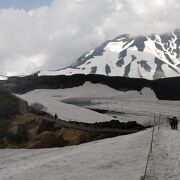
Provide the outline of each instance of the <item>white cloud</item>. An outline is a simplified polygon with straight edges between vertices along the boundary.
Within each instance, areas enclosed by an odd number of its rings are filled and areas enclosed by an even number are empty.
[[[176,28],[180,27],[180,23],[178,19],[180,16],[180,4],[178,0],[103,0],[54,0],[50,7],[43,7],[28,11],[10,8],[11,9],[0,9],[0,74],[28,74],[36,71],[40,69],[58,69],[72,63],[83,53],[88,50],[95,47],[105,40],[112,38],[123,33],[140,34],[146,34],[154,32],[157,33],[172,31]]]

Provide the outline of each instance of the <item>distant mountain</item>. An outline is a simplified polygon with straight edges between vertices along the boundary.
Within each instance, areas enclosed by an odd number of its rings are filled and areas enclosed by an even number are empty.
[[[134,78],[143,78],[151,80],[163,78],[168,77],[173,77],[180,76],[180,30],[177,30],[173,33],[169,33],[158,35],[154,34],[147,36],[143,36],[131,37],[130,35],[126,34],[121,35],[112,40],[108,40],[95,49],[91,50],[83,55],[71,66],[67,68],[54,71],[44,71],[38,72],[39,76],[67,75],[78,74],[97,74],[109,76],[118,76]]]
[[[112,40],[107,41],[97,48],[86,53],[77,60],[74,64],[67,68],[53,71],[39,71],[28,76],[6,77],[0,75],[0,88],[6,88],[12,92],[20,94],[37,89],[57,89],[70,88],[80,86],[87,82],[105,84],[113,88],[121,91],[136,90],[140,91],[142,88],[147,87],[153,89],[158,99],[171,100],[180,100],[180,30],[177,30],[173,33],[168,33],[160,35],[156,35],[132,37],[126,34],[119,36]]]

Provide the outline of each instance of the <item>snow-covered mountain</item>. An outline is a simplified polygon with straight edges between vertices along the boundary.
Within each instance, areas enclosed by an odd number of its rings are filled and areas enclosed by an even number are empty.
[[[83,55],[71,66],[67,68],[54,71],[43,71],[39,72],[39,76],[48,75],[61,75],[84,74],[100,74],[110,76],[119,76],[137,78],[153,79],[157,79],[167,77],[171,77],[180,76],[180,30],[177,30],[173,33],[168,33],[160,35],[155,34],[148,36],[142,36],[132,37],[128,34],[124,34],[117,37],[115,39],[109,40],[100,45],[98,48],[91,50]]]

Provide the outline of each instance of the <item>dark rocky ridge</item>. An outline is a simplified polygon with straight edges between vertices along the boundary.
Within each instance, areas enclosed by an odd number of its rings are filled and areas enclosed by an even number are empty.
[[[24,77],[12,77],[7,80],[9,81],[5,81],[0,84],[1,88],[2,86],[4,87],[15,93],[22,94],[35,89],[48,89],[69,88],[76,87],[82,85],[86,82],[88,81],[93,83],[97,83],[104,84],[108,86],[121,91],[136,90],[140,91],[142,88],[147,87],[153,89],[156,95],[159,99],[166,100],[180,100],[180,77],[167,78],[155,80],[151,81],[151,80],[131,78],[121,77],[109,77],[101,75],[89,74],[91,75],[76,74],[78,75],[66,76],[62,75],[58,76],[42,76],[38,77],[37,75],[28,76]]]

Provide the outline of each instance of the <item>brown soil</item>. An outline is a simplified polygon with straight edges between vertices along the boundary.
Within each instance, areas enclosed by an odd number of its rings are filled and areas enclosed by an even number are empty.
[[[107,132],[105,131],[99,131],[102,125],[100,124],[87,124],[79,123],[75,124],[76,128],[72,128],[74,124],[71,124],[72,127],[68,127],[59,122],[51,121],[47,120],[47,118],[39,116],[34,114],[29,113],[25,113],[20,115],[15,116],[9,125],[7,131],[7,136],[0,140],[0,148],[45,148],[60,147],[72,145],[76,145],[96,140],[112,137],[118,136],[123,134],[120,129],[117,131],[111,132],[109,128]],[[137,132],[145,128],[139,128],[138,124],[136,131]],[[135,129],[134,130],[134,126],[131,133],[131,130],[125,134],[133,133]],[[91,127],[91,131],[87,129],[88,126]],[[103,122],[103,128],[107,125]],[[82,126],[86,126],[83,130]],[[79,130],[78,127],[82,127]],[[68,122],[65,123],[68,124]],[[97,130],[96,128],[97,125]]]

